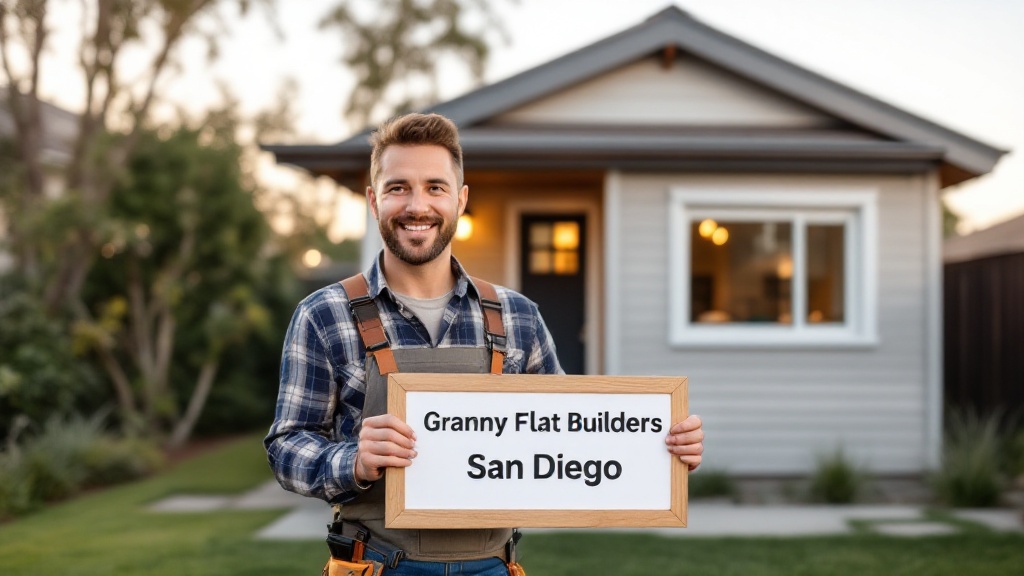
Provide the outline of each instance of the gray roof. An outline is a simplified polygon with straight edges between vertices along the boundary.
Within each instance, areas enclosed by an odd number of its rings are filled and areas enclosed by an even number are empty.
[[[711,161],[702,168],[715,168],[715,162],[728,162],[733,169],[813,169],[812,162],[822,170],[844,170],[859,162],[861,170],[922,170],[938,163],[944,187],[989,172],[1005,152],[897,108],[776,57],[702,23],[676,7],[668,7],[638,25],[542,65],[426,109],[447,116],[459,125],[468,169],[521,166],[598,167],[686,168],[686,161]],[[681,130],[670,133],[636,127],[527,127],[496,130],[485,125],[488,120],[498,115],[661,51],[670,45],[769,89],[817,109],[837,119],[838,129],[823,133],[808,130],[783,133],[779,131]],[[369,129],[333,146],[264,146],[276,154],[279,162],[295,164],[342,180],[368,165]]]
[[[1017,253],[1024,253],[1024,213],[1016,217],[964,236],[959,236],[946,239],[943,244],[943,259],[945,263],[949,263],[972,260],[992,256]]]

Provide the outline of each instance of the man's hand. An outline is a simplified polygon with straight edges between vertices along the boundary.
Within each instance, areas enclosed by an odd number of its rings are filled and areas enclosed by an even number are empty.
[[[363,422],[359,437],[355,468],[355,478],[359,483],[364,484],[381,479],[386,467],[408,467],[417,453],[414,449],[415,433],[404,421],[390,414],[366,418]]]
[[[704,434],[700,417],[696,415],[691,415],[683,421],[676,424],[670,429],[669,434],[666,438],[666,443],[671,454],[678,456],[681,461],[688,465],[690,471],[694,471],[699,467],[702,458]]]

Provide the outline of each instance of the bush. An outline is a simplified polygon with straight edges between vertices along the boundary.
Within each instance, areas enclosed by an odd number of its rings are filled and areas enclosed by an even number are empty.
[[[163,455],[153,443],[139,439],[125,439],[116,437],[104,431],[104,415],[100,414],[90,418],[75,416],[69,418],[51,417],[37,436],[27,440],[20,446],[13,446],[0,456],[0,517],[13,516],[25,513],[46,502],[67,498],[76,494],[83,488],[108,485],[137,478],[156,470],[163,463]]]
[[[734,498],[738,495],[738,490],[732,478],[723,470],[702,470],[698,473],[690,474],[688,478],[689,486],[689,497],[694,499],[723,497]]]
[[[1016,431],[1012,431],[1008,434],[1006,451],[1008,456],[1005,460],[1005,472],[1012,478],[1017,479],[1024,478],[1024,427],[1019,427]]]
[[[968,507],[990,507],[998,504],[1003,486],[1003,480],[1000,470],[1000,452],[999,417],[995,414],[983,417],[971,412],[953,412],[948,419],[942,467],[934,478],[936,491],[941,501],[951,506]]]
[[[846,504],[854,502],[861,492],[866,479],[865,475],[852,463],[848,459],[843,449],[839,447],[833,453],[819,456],[815,472],[811,480],[809,489],[812,500],[834,504]]]
[[[87,419],[77,416],[65,419],[54,415],[47,420],[41,434],[27,442],[22,454],[21,463],[27,470],[30,481],[33,500],[44,502],[66,498],[77,492],[83,485],[87,476],[84,464],[85,454],[91,445],[98,441],[102,432],[102,417],[96,417]]]
[[[14,454],[0,454],[0,520],[5,518],[23,514],[31,510],[35,504],[32,498],[31,489],[31,483],[25,467],[20,465],[20,459]]]
[[[85,485],[90,486],[104,486],[128,481],[142,477],[162,467],[164,463],[164,455],[154,443],[139,439],[125,439],[106,436],[100,438],[88,448],[84,455],[84,467],[86,471]]]
[[[5,443],[16,419],[22,415],[35,422],[43,422],[53,415],[79,411],[92,412],[97,408],[95,399],[109,397],[96,371],[74,353],[72,343],[63,320],[48,317],[38,296],[10,276],[0,277],[0,377],[0,444]]]

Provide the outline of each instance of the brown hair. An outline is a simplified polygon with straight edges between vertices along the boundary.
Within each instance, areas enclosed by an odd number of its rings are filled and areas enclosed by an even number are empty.
[[[389,145],[435,145],[443,147],[449,151],[457,180],[457,188],[461,188],[463,183],[463,160],[457,127],[451,120],[438,114],[427,114],[414,113],[396,117],[385,122],[371,134],[369,141],[373,148],[371,154],[371,185],[375,185],[381,169],[380,161],[384,151]]]

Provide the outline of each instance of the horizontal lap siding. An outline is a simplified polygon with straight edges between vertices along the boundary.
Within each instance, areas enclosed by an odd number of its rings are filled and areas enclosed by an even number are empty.
[[[911,177],[781,177],[774,175],[730,178],[694,175],[622,175],[618,205],[605,208],[618,211],[618,278],[620,330],[612,345],[619,347],[619,374],[688,375],[691,412],[702,414],[708,434],[706,458],[709,466],[741,474],[803,474],[812,469],[817,455],[841,445],[857,461],[880,473],[917,473],[925,468],[925,391],[923,179]],[[880,345],[865,349],[772,348],[700,349],[672,348],[668,343],[668,190],[676,184],[697,185],[702,182],[744,185],[815,184],[872,187],[879,191],[878,325]]]
[[[697,59],[684,57],[677,60],[666,70],[660,58],[650,58],[635,62],[498,116],[492,121],[497,124],[550,124],[647,125],[811,127],[834,124],[832,119],[809,107]]]

